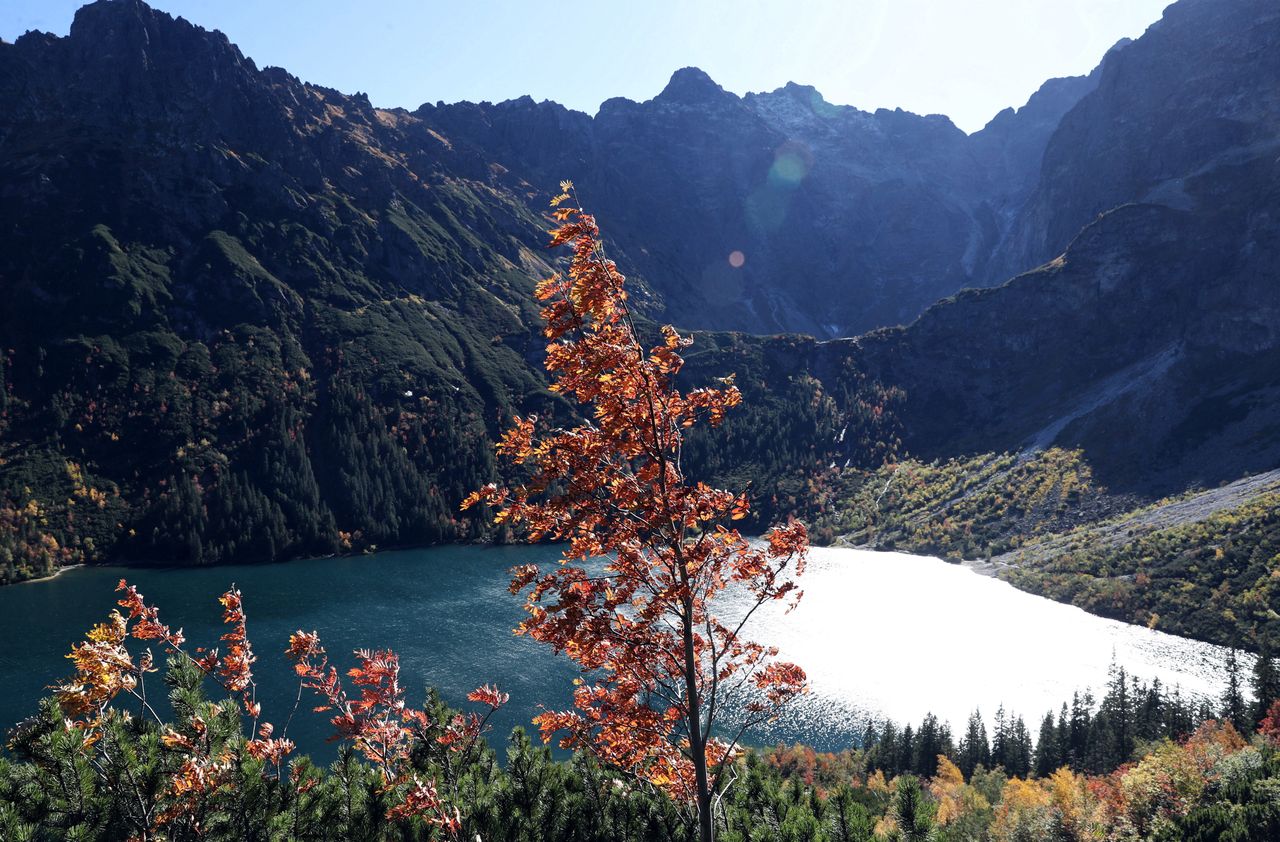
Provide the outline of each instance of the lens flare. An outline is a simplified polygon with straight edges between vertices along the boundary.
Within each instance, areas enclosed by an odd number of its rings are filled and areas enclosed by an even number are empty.
[[[729,265],[736,269],[737,268],[741,268],[745,262],[745,256],[743,252],[739,250],[734,250],[729,254],[728,259]]]
[[[775,151],[775,159],[768,173],[768,182],[781,187],[796,187],[808,173],[812,164],[812,154],[807,145],[790,139]]]
[[[792,196],[809,173],[813,163],[813,155],[807,144],[794,140],[788,140],[775,150],[774,159],[761,183],[747,196],[744,210],[747,222],[756,232],[768,234],[777,231],[786,219]]]

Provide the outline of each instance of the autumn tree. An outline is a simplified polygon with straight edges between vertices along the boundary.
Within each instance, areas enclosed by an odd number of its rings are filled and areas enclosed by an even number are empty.
[[[284,799],[301,800],[316,783],[296,762],[288,774],[285,763],[296,747],[286,732],[294,714],[290,711],[278,736],[273,724],[264,720],[254,670],[257,658],[249,638],[242,594],[234,585],[220,597],[226,629],[220,639],[225,649],[188,648],[182,630],[174,631],[135,587],[120,579],[118,609],[71,649],[74,676],[54,686],[57,725],[31,757],[38,767],[60,769],[58,760],[68,760],[78,784],[92,780],[98,789],[122,794],[117,811],[132,840],[203,837],[216,803],[264,782]],[[485,713],[456,714],[443,721],[431,711],[407,705],[400,682],[398,657],[390,650],[355,652],[359,664],[346,673],[357,692],[349,694],[315,633],[299,631],[291,635],[287,652],[299,682],[294,713],[305,689],[314,690],[325,702],[314,711],[329,711],[336,730],[333,739],[349,742],[376,769],[380,782],[375,794],[386,802],[385,821],[436,828],[445,838],[459,839],[464,825],[455,794],[415,767],[415,753],[436,753],[451,786],[453,755],[469,755],[487,728],[490,715],[508,701],[508,695],[487,684],[468,695]],[[153,651],[131,652],[130,641],[156,642],[171,658],[171,699],[178,723],[164,721],[148,699],[146,677],[158,669]],[[199,690],[204,678],[214,682],[231,697],[219,705],[204,700]],[[126,740],[150,731],[159,738],[150,742],[151,756],[141,758]],[[136,718],[115,702],[121,696],[133,701],[142,715]],[[245,777],[246,762],[257,770],[255,782]],[[13,745],[42,742],[18,737]]]
[[[530,539],[566,542],[559,566],[549,571],[529,564],[513,569],[512,593],[525,592],[527,616],[517,631],[573,658],[582,668],[571,711],[548,711],[535,718],[546,741],[559,734],[562,747],[589,750],[605,762],[659,786],[696,807],[701,840],[709,842],[713,832],[713,800],[725,783],[725,772],[746,730],[771,718],[806,686],[801,668],[776,660],[776,649],[744,638],[746,623],[765,605],[801,596],[791,576],[802,573],[808,543],[805,528],[793,519],[754,542],[725,525],[749,512],[746,496],[688,481],[680,465],[685,431],[701,420],[716,426],[741,397],[730,376],[716,386],[682,392],[675,383],[689,339],[667,325],[647,350],[629,308],[623,276],[603,252],[596,220],[576,205],[567,181],[553,203],[557,223],[550,245],[573,247],[568,271],[541,282],[536,289],[545,322],[546,364],[556,392],[578,400],[586,420],[574,428],[548,428],[535,417],[518,418],[498,443],[498,451],[528,473],[524,484],[502,489],[492,484],[469,496],[464,508],[483,502],[496,508],[496,522],[523,525]]]

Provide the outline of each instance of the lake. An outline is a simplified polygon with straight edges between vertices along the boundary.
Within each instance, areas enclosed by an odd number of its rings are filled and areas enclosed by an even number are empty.
[[[122,576],[137,586],[171,626],[184,628],[190,645],[216,646],[222,630],[217,596],[235,582],[243,591],[265,719],[281,725],[292,706],[297,686],[283,653],[290,631],[315,629],[340,670],[353,664],[347,653],[356,648],[393,648],[401,657],[403,684],[416,704],[424,686],[437,686],[448,703],[461,705],[468,691],[488,681],[511,693],[511,703],[495,718],[493,739],[504,738],[513,726],[526,725],[540,707],[567,707],[574,670],[570,662],[511,632],[523,616],[518,599],[507,592],[507,570],[516,563],[550,562],[558,556],[556,548],[451,546],[269,565],[174,569],[77,568],[51,580],[0,588],[0,733],[33,712],[47,685],[70,672],[66,654],[115,604],[113,589]],[[1069,700],[1074,689],[1102,688],[1112,659],[1139,677],[1159,680],[1190,695],[1220,696],[1225,682],[1225,649],[1095,616],[1015,589],[1009,585],[933,558],[845,549],[815,548],[802,581],[806,597],[794,612],[770,611],[759,617],[751,637],[773,643],[808,672],[813,688],[778,725],[755,736],[755,742],[801,740],[828,751],[852,745],[870,716],[915,722],[931,711],[961,732],[970,711],[979,706],[990,723],[998,704],[1023,715],[1033,729],[1045,712]],[[312,756],[330,757],[327,723],[304,703],[289,732]]]

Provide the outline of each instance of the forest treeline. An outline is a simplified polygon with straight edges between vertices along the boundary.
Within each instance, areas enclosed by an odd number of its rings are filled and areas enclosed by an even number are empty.
[[[1056,710],[1047,711],[1033,734],[1021,714],[1006,713],[1002,705],[995,713],[990,734],[981,711],[973,711],[962,734],[954,735],[949,726],[930,713],[919,724],[902,726],[890,721],[869,724],[861,739],[865,768],[892,775],[911,773],[930,778],[936,774],[940,755],[952,761],[966,776],[998,766],[1010,775],[1046,777],[1064,766],[1081,773],[1105,774],[1136,759],[1162,740],[1185,741],[1204,721],[1215,720],[1232,726],[1239,734],[1249,734],[1261,726],[1274,699],[1280,698],[1280,680],[1275,659],[1267,655],[1257,658],[1246,676],[1237,652],[1230,650],[1226,666],[1226,686],[1220,699],[1186,697],[1178,687],[1168,688],[1157,679],[1147,683],[1113,663],[1102,695],[1096,698],[1091,689],[1079,690]]]
[[[267,561],[372,548],[383,544],[426,544],[479,537],[486,529],[456,509],[466,490],[493,477],[492,433],[483,420],[483,404],[445,388],[422,389],[408,373],[401,384],[371,382],[358,357],[339,340],[316,364],[291,334],[246,328],[205,343],[159,334],[124,342],[97,336],[47,349],[37,380],[9,396],[5,459],[0,468],[0,582],[43,576],[65,564],[117,560],[199,565],[233,561]],[[412,337],[402,337],[405,354],[414,351]],[[529,376],[526,391],[535,394],[540,386]]]
[[[516,411],[568,421],[574,412],[524,360],[525,328],[450,320],[451,331],[442,331],[430,301],[373,303],[356,315],[317,307],[318,324],[305,331],[284,320],[274,330],[245,324],[193,342],[162,326],[121,337],[86,335],[49,338],[34,356],[0,360],[0,585],[45,576],[70,563],[118,562],[188,565],[266,561],[457,541],[509,541],[519,538],[475,511],[458,511],[468,491],[504,477],[491,443]],[[849,368],[827,383],[777,372],[775,358],[792,352],[798,337],[760,338],[718,333],[703,337],[685,380],[699,384],[732,372],[748,400],[719,430],[692,432],[685,451],[689,474],[723,487],[749,487],[755,509],[744,527],[757,530],[803,507],[818,476],[837,460],[865,469],[878,463],[895,443],[894,394]]]
[[[1280,705],[1251,704],[1243,684],[1274,681],[1267,669],[1254,670],[1253,681],[1241,683],[1237,669],[1224,699],[1196,704],[1115,671],[1099,703],[1080,693],[1057,716],[1048,715],[1034,746],[1021,717],[997,715],[991,741],[977,714],[957,742],[932,715],[915,727],[883,726],[869,730],[869,746],[827,755],[802,746],[747,751],[736,763],[734,780],[717,806],[717,839],[731,842],[872,842],[878,840],[1029,842],[1033,840],[1270,840],[1280,829]],[[516,729],[502,751],[480,740],[455,753],[445,737],[457,716],[430,693],[423,708],[431,722],[406,750],[412,774],[435,781],[459,816],[456,832],[400,811],[377,764],[345,742],[336,761],[323,768],[300,756],[283,769],[248,748],[234,699],[215,704],[204,696],[199,671],[174,661],[164,682],[178,718],[161,726],[137,712],[109,717],[89,752],[52,698],[10,735],[9,756],[0,756],[0,838],[8,840],[122,840],[134,837],[139,815],[175,809],[171,779],[181,775],[182,737],[197,723],[215,785],[199,791],[191,823],[171,825],[166,838],[174,840],[385,840],[476,839],[492,842],[609,842],[620,840],[685,842],[696,837],[696,824],[687,807],[652,786],[606,768],[585,754],[560,759]]]

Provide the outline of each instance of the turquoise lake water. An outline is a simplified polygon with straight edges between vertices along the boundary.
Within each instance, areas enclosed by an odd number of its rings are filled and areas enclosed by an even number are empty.
[[[297,685],[283,651],[292,630],[318,631],[335,664],[345,671],[356,648],[392,648],[401,658],[403,684],[416,704],[426,686],[436,686],[448,703],[463,706],[466,692],[488,681],[511,693],[511,703],[495,718],[492,739],[503,739],[515,725],[526,725],[541,707],[566,707],[576,671],[568,661],[511,632],[523,616],[518,598],[509,594],[507,570],[516,563],[549,562],[558,557],[555,547],[458,547],[454,546],[267,565],[171,569],[77,568],[51,580],[0,588],[0,733],[33,712],[47,685],[70,672],[66,654],[115,604],[114,586],[123,575],[161,610],[164,622],[183,627],[190,645],[216,646],[222,629],[217,597],[234,582],[244,593],[264,718],[281,724],[292,707]],[[803,740],[825,750],[852,745],[869,716],[916,722],[930,710],[959,729],[976,705],[989,718],[1000,703],[1034,723],[1078,689],[1102,687],[1112,658],[1146,680],[1155,677],[1187,694],[1218,695],[1222,686],[1225,651],[1213,646],[1096,617],[935,559],[843,549],[815,549],[802,584],[807,594],[796,612],[765,611],[750,636],[779,645],[783,655],[807,669],[813,688],[777,726],[755,735],[754,742]],[[332,755],[328,723],[304,702],[289,731],[303,751],[322,759]]]

